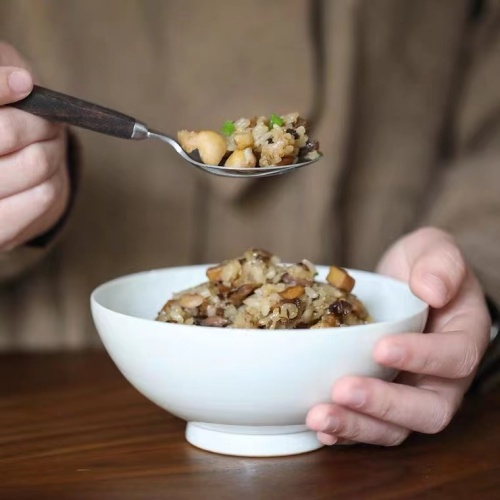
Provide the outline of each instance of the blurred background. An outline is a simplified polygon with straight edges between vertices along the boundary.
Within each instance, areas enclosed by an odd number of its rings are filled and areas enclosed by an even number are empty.
[[[498,98],[497,80],[484,78],[480,64],[489,66],[496,44],[490,23],[482,34],[488,44],[475,76],[463,83],[474,45],[470,38],[483,3],[466,0],[367,0],[248,0],[244,2],[224,0],[3,0],[0,4],[0,31],[2,39],[18,48],[29,61],[38,80],[44,86],[112,107],[173,135],[180,129],[218,129],[225,119],[297,111],[311,120],[325,158],[319,165],[292,175],[260,182],[216,179],[189,168],[165,144],[125,141],[79,130],[81,180],[76,204],[60,241],[43,263],[25,275],[0,286],[0,349],[75,349],[99,345],[89,313],[88,301],[91,290],[106,280],[135,271],[184,264],[214,262],[241,254],[248,246],[264,247],[289,261],[302,259],[372,269],[384,250],[395,239],[421,223],[439,221],[446,227],[456,220],[448,213],[449,203],[433,217],[426,215],[438,166],[447,165],[460,156]],[[484,261],[483,253],[471,256]]]

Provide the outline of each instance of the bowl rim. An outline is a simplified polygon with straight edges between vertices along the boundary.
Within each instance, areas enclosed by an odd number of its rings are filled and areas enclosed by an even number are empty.
[[[106,288],[139,276],[153,275],[171,271],[196,270],[203,270],[217,264],[194,264],[196,265],[174,266],[135,272],[117,277],[100,284],[91,293],[90,298],[91,308],[97,307],[113,315],[119,316],[142,323],[143,322],[152,323],[158,325],[162,324],[185,329],[185,334],[207,332],[216,333],[224,335],[236,335],[241,334],[248,335],[255,332],[275,335],[291,334],[318,335],[330,335],[333,331],[335,335],[368,332],[375,326],[382,327],[410,321],[424,314],[428,317],[429,305],[412,292],[407,282],[393,277],[374,272],[344,267],[347,272],[373,279],[381,279],[403,287],[406,293],[412,294],[419,308],[411,314],[393,320],[381,321],[360,325],[354,325],[346,327],[330,327],[314,329],[282,329],[268,330],[252,328],[247,329],[239,328],[209,327],[205,326],[158,322],[153,318],[146,318],[138,316],[134,316],[120,312],[105,306],[96,297]],[[327,265],[318,264],[317,269],[331,267]],[[166,329],[165,334],[172,333]]]

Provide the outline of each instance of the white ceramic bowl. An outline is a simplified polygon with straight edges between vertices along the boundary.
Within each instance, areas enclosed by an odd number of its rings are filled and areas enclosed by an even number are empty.
[[[406,284],[379,275],[358,271],[350,271],[356,280],[354,292],[365,304],[376,322],[370,325],[314,330],[243,330],[170,324],[153,321],[158,312],[172,293],[205,281],[206,266],[192,266],[145,272],[123,277],[102,285],[93,292],[91,299],[92,312],[97,329],[108,352],[122,373],[134,387],[156,404],[188,422],[186,437],[195,446],[218,453],[245,456],[274,456],[301,453],[322,447],[315,435],[304,426],[307,411],[315,404],[329,401],[332,385],[340,377],[353,374],[388,379],[395,377],[395,372],[382,367],[372,360],[372,350],[378,339],[390,334],[410,331],[422,332],[427,318],[427,305],[413,295]],[[327,276],[327,268],[318,265],[319,277]]]

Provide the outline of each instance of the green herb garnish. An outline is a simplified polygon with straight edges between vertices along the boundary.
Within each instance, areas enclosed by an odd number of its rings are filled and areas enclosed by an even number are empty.
[[[284,123],[283,119],[279,116],[273,113],[272,113],[269,119],[269,129],[272,129],[274,125],[277,125],[281,127]]]
[[[236,127],[233,121],[228,120],[223,123],[223,124],[221,128],[221,132],[226,136],[230,136],[235,132],[236,128]]]

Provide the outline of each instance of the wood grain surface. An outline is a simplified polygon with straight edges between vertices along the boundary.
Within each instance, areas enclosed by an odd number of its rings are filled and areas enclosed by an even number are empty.
[[[184,441],[184,423],[149,402],[128,384],[103,352],[69,354],[31,355],[0,355],[0,499],[100,499],[113,500],[142,499],[393,499],[500,498],[500,391],[468,398],[459,414],[445,432],[435,436],[414,435],[400,447],[387,449],[367,446],[339,446],[293,457],[258,459],[219,456],[192,447]]]

